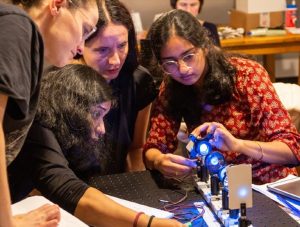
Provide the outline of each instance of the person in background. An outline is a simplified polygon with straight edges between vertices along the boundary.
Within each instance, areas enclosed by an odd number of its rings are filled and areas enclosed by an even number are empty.
[[[238,164],[243,163],[252,164],[252,171],[253,183],[261,184],[274,181],[285,177],[289,174],[297,174],[296,169],[291,167],[299,164],[300,156],[300,135],[292,123],[289,114],[280,101],[265,69],[255,61],[236,56],[228,55],[212,44],[204,29],[192,15],[182,10],[173,10],[160,17],[151,27],[148,34],[153,52],[160,66],[165,71],[165,77],[160,89],[159,95],[153,104],[153,108],[150,119],[150,131],[144,149],[144,161],[147,168],[160,170],[165,176],[174,177],[182,177],[188,175],[196,166],[195,161],[173,154],[177,146],[177,140],[176,136],[182,117],[187,125],[188,131],[197,137],[202,137],[210,133],[214,136],[210,141],[214,149],[221,152],[224,156],[227,164]]]
[[[105,169],[103,169],[102,174],[110,174],[136,170],[142,170],[145,168],[142,161],[142,148],[145,142],[146,134],[148,125],[151,102],[153,101],[157,94],[152,77],[146,69],[139,65],[138,60],[136,35],[130,13],[124,5],[118,0],[103,0],[100,5],[99,21],[97,25],[98,31],[87,41],[82,57],[79,62],[90,66],[103,76],[113,89],[118,103],[117,107],[110,111],[105,118],[107,129],[104,138],[106,149],[110,151],[111,157],[111,164]]]
[[[45,205],[29,213],[12,217],[10,205],[10,193],[8,188],[7,175],[7,166],[9,167],[18,154],[21,149],[36,112],[40,83],[43,67],[44,56],[46,63],[61,66],[67,63],[77,53],[81,53],[84,46],[84,41],[94,29],[96,23],[98,18],[96,1],[66,0],[57,1],[55,0],[33,0],[23,1],[15,0],[12,2],[20,7],[4,3],[0,3],[0,91],[0,120],[1,118],[0,134],[0,226],[6,227],[17,226],[57,226],[60,218],[59,209],[57,205]]]
[[[202,9],[204,4],[204,0],[170,0],[170,4],[173,9],[180,9],[188,12],[192,14],[193,16],[198,17]],[[220,47],[220,41],[217,28],[215,24],[203,20],[199,20],[202,26],[204,26],[207,30],[210,38],[215,45]]]
[[[104,78],[89,66],[80,64],[73,64],[61,68],[49,70],[44,76],[41,85],[41,91],[40,100],[35,120],[30,130],[24,146],[17,160],[28,166],[27,160],[34,160],[30,164],[33,168],[31,177],[36,188],[46,197],[91,226],[133,226],[134,221],[139,226],[177,227],[182,226],[179,222],[172,220],[152,218],[119,205],[95,188],[91,187],[86,183],[88,178],[98,174],[109,165],[111,160],[110,151],[105,149],[103,138],[105,131],[104,118],[110,110],[114,108],[116,104],[110,87]]]

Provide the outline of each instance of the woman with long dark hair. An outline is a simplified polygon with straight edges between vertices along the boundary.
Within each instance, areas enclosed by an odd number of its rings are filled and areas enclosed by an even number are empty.
[[[300,136],[292,122],[290,117],[280,101],[266,71],[261,65],[254,61],[237,56],[228,55],[212,44],[203,27],[198,23],[196,18],[181,10],[173,10],[160,17],[151,27],[148,34],[154,55],[165,74],[164,82],[161,86],[159,95],[153,106],[150,131],[144,150],[144,160],[147,167],[151,169],[157,169],[167,176],[176,177],[184,176],[190,173],[192,168],[196,167],[195,161],[173,154],[177,146],[176,136],[182,117],[186,123],[188,131],[197,137],[202,137],[209,133],[214,137],[210,141],[215,150],[222,152],[228,164],[234,164],[245,163],[252,164],[252,171],[253,181],[260,184],[275,181],[290,174],[297,174],[296,169],[288,166],[299,165],[300,155]]]
[[[119,205],[95,188],[86,184],[90,176],[99,175],[111,165],[111,157],[110,150],[106,150],[104,136],[106,132],[104,119],[108,112],[115,107],[115,100],[111,88],[103,77],[90,67],[82,64],[75,64],[51,70],[44,76],[41,87],[41,93],[39,105],[35,121],[30,130],[23,149],[16,161],[23,161],[25,168],[32,168],[32,175],[28,177],[33,179],[34,186],[46,197],[91,226],[131,226],[136,222],[138,226],[146,226],[150,221],[151,226],[165,227],[170,226],[182,226],[178,221],[157,218],[151,219],[148,215],[140,214],[132,210]],[[32,159],[31,163],[25,162]]]
[[[142,160],[142,147],[145,142],[146,134],[149,118],[150,106],[157,93],[151,76],[146,69],[139,65],[138,61],[137,44],[135,31],[131,16],[127,8],[118,0],[105,0],[100,3],[99,20],[97,25],[98,31],[86,43],[82,58],[80,59],[81,63],[85,63],[93,68],[104,77],[113,89],[117,99],[118,105],[114,110],[110,111],[105,119],[107,127],[107,132],[104,139],[108,150],[110,150],[112,163],[109,167],[103,174],[119,173],[130,170],[143,170],[144,166]]]

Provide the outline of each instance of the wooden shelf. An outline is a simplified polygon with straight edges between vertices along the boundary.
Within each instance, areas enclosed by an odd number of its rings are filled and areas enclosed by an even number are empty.
[[[300,35],[290,34],[286,34],[288,35],[280,36],[254,37],[247,37],[221,40],[221,44],[222,48],[229,52],[233,52],[252,55],[262,55],[263,57],[264,66],[270,75],[271,80],[274,82],[275,80],[275,54],[291,53],[300,52]],[[299,63],[298,79],[298,83],[300,86],[300,65]],[[300,57],[299,62],[300,64]]]

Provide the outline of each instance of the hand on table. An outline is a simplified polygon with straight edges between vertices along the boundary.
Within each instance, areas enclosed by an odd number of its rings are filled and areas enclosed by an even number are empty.
[[[23,226],[30,227],[57,227],[60,220],[60,215],[59,206],[55,205],[46,204],[42,206],[27,213],[13,216],[13,220],[14,224],[15,227],[25,227]]]

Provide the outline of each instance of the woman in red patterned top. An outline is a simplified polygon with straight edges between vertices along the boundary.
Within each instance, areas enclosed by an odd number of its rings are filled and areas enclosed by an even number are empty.
[[[205,30],[200,26],[196,19],[186,12],[179,10],[175,10],[167,13],[155,22],[150,29],[148,36],[151,41],[152,49],[155,56],[166,75],[160,89],[159,95],[153,105],[151,120],[151,126],[148,139],[144,149],[144,162],[149,169],[157,169],[166,176],[173,177],[186,176],[196,166],[195,161],[173,154],[177,147],[177,140],[176,136],[182,119],[186,122],[188,130],[194,135],[202,137],[209,133],[213,133],[213,139],[210,141],[215,150],[219,150],[225,157],[227,164],[236,164],[245,163],[252,164],[253,182],[258,183],[271,182],[291,174],[297,174],[296,169],[291,167],[299,164],[300,156],[300,136],[297,132],[296,128],[292,125],[290,116],[280,101],[264,68],[256,62],[251,60],[227,55],[220,50],[214,47],[207,37]]]

